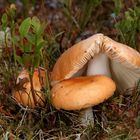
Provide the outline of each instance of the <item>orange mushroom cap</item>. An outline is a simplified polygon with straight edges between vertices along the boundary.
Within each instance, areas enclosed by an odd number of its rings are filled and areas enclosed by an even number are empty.
[[[97,76],[92,76],[80,77],[64,80],[53,86],[51,93],[52,93],[51,99],[52,97],[52,103],[57,109],[74,110],[78,110],[90,107],[98,104],[101,103],[107,99],[112,96],[116,88],[116,86],[113,80],[108,77],[101,75],[95,75]]]

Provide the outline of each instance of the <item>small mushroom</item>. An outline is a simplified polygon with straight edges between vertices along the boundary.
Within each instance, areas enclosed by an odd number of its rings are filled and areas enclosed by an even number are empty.
[[[123,91],[129,88],[133,88],[140,77],[140,54],[135,50],[126,45],[117,42],[102,34],[96,34],[86,39],[81,41],[70,48],[63,53],[59,58],[54,66],[51,76],[52,86],[53,86],[61,81],[71,78],[80,76],[81,75],[105,75],[112,78],[116,83],[117,87],[118,90]],[[90,111],[92,113],[90,108],[88,112],[88,115]],[[75,94],[74,92],[73,95]]]
[[[31,108],[35,108],[37,106],[44,106],[45,104],[45,97],[42,91],[42,89],[46,86],[45,83],[45,78],[46,74],[45,69],[44,69],[40,67],[40,68],[35,69],[32,77],[33,87],[34,92],[32,93],[31,86],[31,84],[29,76],[29,72],[25,69],[23,69],[19,75],[18,75],[16,83],[16,87],[13,91],[13,96],[16,101],[24,106],[27,106]],[[35,101],[32,94],[35,94],[34,97],[35,97]]]

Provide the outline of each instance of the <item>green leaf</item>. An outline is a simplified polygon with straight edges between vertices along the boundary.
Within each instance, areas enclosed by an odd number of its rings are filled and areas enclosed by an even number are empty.
[[[7,20],[8,18],[6,13],[5,12],[2,16],[2,20],[1,18],[2,22],[2,24],[8,23],[7,22]]]
[[[61,32],[59,32],[59,33],[55,35],[55,39],[60,36],[65,32],[63,31]]]
[[[41,26],[40,21],[37,17],[34,16],[32,19],[32,22],[31,23],[33,27],[34,32],[37,34],[40,29]]]
[[[5,31],[7,27],[8,22],[8,18],[6,13],[5,12],[2,16],[2,20],[1,18],[2,24],[2,30]]]
[[[30,18],[26,18],[21,24],[19,28],[19,33],[20,31],[21,36],[23,36],[23,37],[27,35],[31,26],[31,18],[29,17]]]
[[[29,42],[30,43],[34,45],[35,45],[36,40],[35,35],[34,35],[30,33],[26,36],[26,37]]]
[[[40,21],[37,17],[33,17],[32,20],[32,26],[33,30],[37,37],[43,36],[42,35],[46,26],[46,24],[44,23],[40,23]]]

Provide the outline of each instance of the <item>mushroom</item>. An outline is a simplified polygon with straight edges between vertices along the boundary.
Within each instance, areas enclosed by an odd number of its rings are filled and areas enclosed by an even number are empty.
[[[52,102],[54,106],[58,109],[73,110],[79,110],[90,107],[94,105],[96,105],[102,102],[112,96],[116,88],[116,86],[113,80],[112,79],[102,75],[96,75],[94,76],[88,76],[84,77],[84,76],[72,78],[70,79],[64,80],[55,85],[54,86],[52,89],[51,94],[52,92]],[[104,84],[105,83],[107,84]]]
[[[25,69],[23,69],[20,73],[17,78],[16,85],[16,87],[13,92],[13,96],[16,101],[24,106],[27,106],[31,108],[35,108],[37,106],[44,106],[45,104],[45,96],[43,95],[42,88],[46,86],[45,83],[45,78],[46,74],[45,69],[44,69],[40,67],[41,68],[37,68],[34,70],[32,79],[35,97],[35,101],[32,94],[31,85],[31,83],[29,77],[29,72]]]
[[[86,39],[81,41],[70,48],[63,53],[59,58],[54,66],[51,76],[52,86],[53,86],[64,80],[82,75],[86,70],[86,75],[105,75],[112,78],[116,82],[117,88],[119,91],[123,91],[129,88],[133,88],[140,77],[140,54],[135,50],[126,45],[117,42],[102,34],[96,34]],[[91,108],[86,110],[87,112],[84,114],[91,114],[88,116],[92,116]],[[75,94],[74,92],[73,95]]]

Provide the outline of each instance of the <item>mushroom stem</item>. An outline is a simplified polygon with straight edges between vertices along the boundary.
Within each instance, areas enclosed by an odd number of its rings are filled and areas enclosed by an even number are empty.
[[[102,53],[101,53],[99,54],[95,57],[96,58],[90,60],[88,64],[87,73],[87,75],[101,75],[99,74],[104,75],[110,77],[111,77],[110,67],[109,66],[109,59],[107,55]],[[82,123],[82,124],[86,125],[90,125],[88,124],[92,125],[94,124],[94,120],[92,108],[88,108],[86,109],[81,112],[81,117],[80,115]]]
[[[85,109],[80,112],[80,119],[83,125],[87,126],[88,125],[92,125],[93,127],[94,123],[94,119],[92,109],[92,107]]]
[[[104,75],[110,77],[111,77],[111,74],[109,66],[109,59],[107,55],[102,53],[101,53],[99,54],[95,57],[95,58],[90,60],[88,65],[87,74],[88,75],[100,75],[98,74]]]

